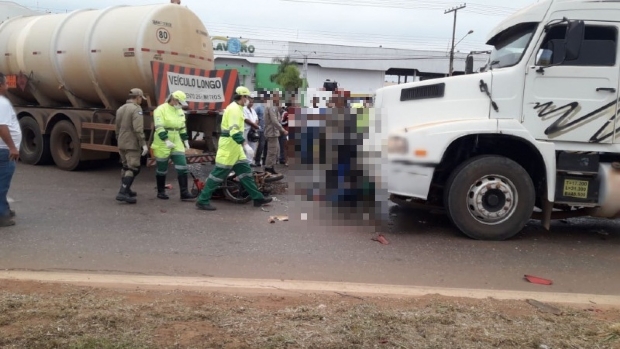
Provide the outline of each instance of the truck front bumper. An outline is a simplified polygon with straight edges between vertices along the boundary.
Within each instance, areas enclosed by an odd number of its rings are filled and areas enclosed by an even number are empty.
[[[427,200],[429,191],[436,165],[432,164],[428,164],[405,161],[397,161],[393,160],[388,163],[388,193]]]

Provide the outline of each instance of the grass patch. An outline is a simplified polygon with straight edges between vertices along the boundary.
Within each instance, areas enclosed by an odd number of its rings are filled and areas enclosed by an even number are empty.
[[[559,316],[542,313],[525,302],[510,301],[455,299],[432,297],[412,299],[393,299],[369,298],[362,300],[339,296],[311,295],[291,297],[257,296],[239,296],[190,292],[159,292],[117,291],[44,284],[38,284],[36,291],[20,290],[17,282],[7,289],[5,281],[0,286],[0,348],[67,349],[184,348],[439,348],[533,348],[620,348],[620,310],[601,310],[589,312],[583,309],[562,307],[563,314]]]

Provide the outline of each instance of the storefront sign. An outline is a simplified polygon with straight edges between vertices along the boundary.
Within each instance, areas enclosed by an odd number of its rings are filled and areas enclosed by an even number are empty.
[[[255,52],[255,46],[248,44],[249,40],[242,41],[238,38],[216,37],[212,37],[213,45],[213,49],[215,54],[222,53],[228,53],[232,55],[241,56],[253,57]]]

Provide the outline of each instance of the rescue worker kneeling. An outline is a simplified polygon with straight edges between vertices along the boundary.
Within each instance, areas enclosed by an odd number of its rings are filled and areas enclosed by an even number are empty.
[[[212,211],[217,209],[210,204],[210,200],[213,193],[226,179],[232,169],[238,177],[241,183],[254,201],[254,206],[259,207],[272,201],[272,197],[265,197],[257,188],[250,165],[250,160],[246,157],[243,146],[246,141],[243,136],[245,119],[243,109],[251,93],[246,87],[241,86],[236,89],[234,100],[225,110],[223,116],[221,124],[221,132],[216,159],[215,167],[208,177],[205,186],[200,195],[196,204],[198,209]]]
[[[165,191],[166,179],[168,168],[169,159],[171,158],[177,173],[181,200],[186,201],[193,201],[197,197],[188,192],[188,168],[185,155],[185,150],[189,148],[185,114],[181,107],[187,106],[185,93],[181,91],[175,91],[168,98],[167,102],[155,109],[154,114],[154,118],[155,136],[151,148],[157,164],[156,172],[157,190],[157,198],[165,200],[170,199]]]

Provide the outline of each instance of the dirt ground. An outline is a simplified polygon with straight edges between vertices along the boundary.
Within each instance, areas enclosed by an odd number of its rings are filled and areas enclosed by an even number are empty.
[[[474,300],[430,296],[405,299],[316,294],[243,294],[203,293],[191,291],[137,290],[84,287],[48,283],[0,281],[0,348],[69,348],[73,349],[150,348],[534,348],[620,348],[620,310],[591,305],[579,307],[554,306],[544,311],[523,301]]]

